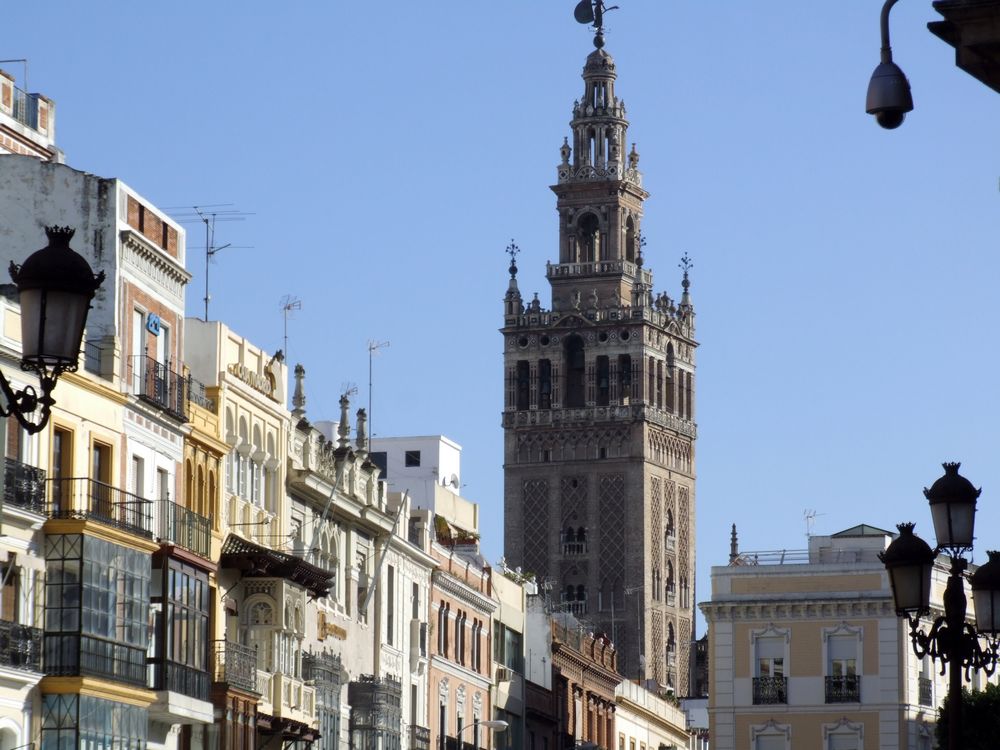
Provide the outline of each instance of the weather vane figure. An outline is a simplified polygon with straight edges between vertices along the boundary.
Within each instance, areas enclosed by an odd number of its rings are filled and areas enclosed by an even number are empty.
[[[603,0],[580,0],[574,11],[575,20],[582,24],[593,25],[596,32],[594,42],[595,47],[599,49],[604,46],[604,13],[619,8],[619,6],[606,7]]]

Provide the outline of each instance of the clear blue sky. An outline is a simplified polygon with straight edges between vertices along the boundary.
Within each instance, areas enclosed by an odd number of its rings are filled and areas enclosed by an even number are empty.
[[[893,10],[893,48],[913,87],[916,109],[897,132],[881,131],[863,111],[867,80],[878,59],[878,0],[839,3],[625,0],[609,17],[608,37],[649,191],[644,232],[658,289],[679,295],[678,258],[686,251],[694,258],[693,295],[698,315],[698,596],[707,598],[709,566],[726,563],[730,523],[737,523],[744,549],[803,548],[805,508],[816,510],[815,533],[831,533],[862,521],[886,528],[907,519],[932,536],[922,488],[938,477],[942,460],[963,460],[963,472],[983,488],[976,559],[1000,544],[997,250],[1000,98],[953,66],[953,51],[924,27],[934,16],[929,0],[906,0]],[[501,300],[507,281],[505,247],[512,236],[521,245],[521,291],[547,294],[543,264],[557,255],[553,181],[591,35],[571,18],[575,1],[435,2],[49,3],[43,13],[25,3],[8,6],[0,33],[0,58],[28,57],[31,88],[58,101],[58,139],[71,166],[125,180],[160,206],[229,203],[254,215],[241,224],[220,225],[218,240],[254,248],[222,251],[212,269],[212,315],[271,350],[282,347],[281,297],[294,294],[304,305],[290,322],[290,358],[307,367],[308,416],[334,419],[342,383],[355,382],[367,403],[367,339],[392,341],[375,362],[374,430],[381,435],[445,433],[463,445],[465,494],[483,505],[485,552],[494,561],[502,551]],[[190,235],[188,312],[200,316],[204,282],[201,233]]]

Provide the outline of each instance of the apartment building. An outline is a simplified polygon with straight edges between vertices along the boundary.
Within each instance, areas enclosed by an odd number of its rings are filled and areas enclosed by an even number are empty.
[[[40,93],[30,93],[20,86],[15,76],[0,68],[0,153],[16,154],[35,157],[46,161],[63,162],[63,153],[55,145],[55,102]]]
[[[738,552],[734,539],[730,565],[712,568],[712,599],[700,605],[709,624],[710,670],[709,722],[712,750],[772,750],[808,747],[829,750],[929,750],[933,745],[933,724],[948,686],[928,659],[917,659],[910,646],[908,626],[896,616],[888,577],[878,556],[895,537],[892,532],[862,524],[831,535],[810,537],[808,551]],[[934,569],[931,599],[932,616],[940,615],[948,567],[941,557]],[[981,685],[981,675],[971,685]]]

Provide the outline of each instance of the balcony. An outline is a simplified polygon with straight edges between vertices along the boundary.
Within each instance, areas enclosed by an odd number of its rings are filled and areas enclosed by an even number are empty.
[[[409,727],[410,742],[409,744],[410,750],[430,750],[430,729],[415,725]]]
[[[304,680],[276,672],[271,679],[273,715],[277,718],[284,718],[310,725],[314,722],[316,714],[316,692],[315,687],[305,684]]]
[[[7,457],[5,464],[4,502],[9,505],[37,513],[43,513],[45,506],[45,486],[46,474],[44,470]]]
[[[860,677],[855,675],[846,676],[826,676],[825,681],[825,703],[860,703]]]
[[[48,505],[46,512],[50,518],[92,520],[102,524],[118,528],[138,536],[152,539],[152,502],[104,483],[85,478],[48,479]]]
[[[787,704],[787,678],[783,676],[774,676],[772,677],[757,677],[753,678],[753,705],[760,705]]]
[[[587,545],[586,541],[563,541],[562,546],[562,554],[567,556],[586,555],[587,553]]]
[[[208,519],[167,499],[159,501],[159,521],[160,541],[172,543],[185,548],[205,558],[210,558],[211,552],[210,546],[211,542],[210,523]]]
[[[41,672],[42,638],[43,633],[40,629],[16,623],[0,621],[0,665],[26,671]]]
[[[140,399],[164,411],[173,417],[183,422],[187,421],[186,405],[187,383],[184,377],[169,369],[166,364],[146,355],[135,355],[130,358],[129,367],[130,371],[129,375],[134,393]]]
[[[122,642],[76,633],[45,632],[44,637],[44,666],[46,675],[67,676],[93,676],[142,688],[148,685],[146,649],[132,646]]]
[[[255,648],[224,640],[214,642],[213,681],[217,683],[223,683],[249,693],[258,693],[257,676],[257,654]]]
[[[920,676],[918,679],[918,695],[919,705],[929,707],[933,706],[932,687],[932,679]]]
[[[198,700],[205,701],[209,700],[209,673],[168,660],[154,662],[151,666],[153,670],[152,688],[157,691],[164,690],[181,694]]]

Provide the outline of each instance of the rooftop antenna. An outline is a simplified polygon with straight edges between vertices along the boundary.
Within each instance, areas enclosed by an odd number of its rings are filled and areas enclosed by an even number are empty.
[[[803,517],[805,522],[807,542],[813,534],[813,530],[816,516],[823,515],[826,514],[819,513],[813,509],[806,509],[803,513]]]
[[[248,249],[253,246],[235,246],[230,243],[217,247],[214,244],[214,238],[216,222],[244,221],[246,217],[254,214],[231,208],[234,204],[226,203],[222,204],[204,204],[191,207],[184,206],[170,207],[163,210],[170,211],[176,209],[187,209],[187,213],[174,214],[173,218],[182,224],[187,223],[202,222],[205,226],[205,295],[204,299],[205,311],[204,321],[208,322],[210,297],[209,288],[209,264],[215,254],[226,248],[239,249]]]
[[[372,409],[373,366],[372,365],[374,355],[380,350],[390,346],[390,342],[387,340],[379,342],[373,339],[368,339],[369,366],[369,394],[368,420],[369,434],[371,438],[375,437],[375,433],[373,428]]]
[[[599,49],[604,46],[604,24],[603,13],[620,8],[617,6],[606,7],[603,0],[580,0],[574,11],[574,16],[577,22],[586,25],[592,25],[596,32],[593,45]]]
[[[289,315],[294,311],[302,309],[302,303],[298,298],[292,295],[285,295],[281,300],[280,304],[284,320],[283,352],[287,362],[288,360],[288,330],[287,326]]]

